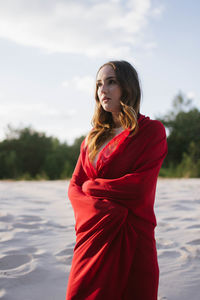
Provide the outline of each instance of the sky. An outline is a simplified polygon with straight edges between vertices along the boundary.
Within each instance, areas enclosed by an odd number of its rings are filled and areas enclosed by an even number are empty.
[[[85,0],[0,0],[0,140],[5,139],[9,124],[12,128],[23,128],[28,126],[49,136],[57,137],[61,141],[71,144],[76,138],[86,134],[91,128],[91,121],[95,106],[94,93],[96,72],[102,64],[110,60],[126,60],[132,64],[138,72],[143,93],[140,113],[147,115],[152,119],[167,114],[172,108],[172,102],[175,96],[180,92],[188,98],[193,99],[193,104],[200,109],[200,20],[199,16],[200,8],[200,1],[196,0]]]

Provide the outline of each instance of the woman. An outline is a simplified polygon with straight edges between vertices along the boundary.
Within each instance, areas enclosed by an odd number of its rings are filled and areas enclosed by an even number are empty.
[[[68,190],[68,195],[74,210],[75,218],[76,242],[68,284],[66,299],[71,300],[156,300],[157,296],[159,272],[154,232],[156,221],[153,208],[155,197],[156,184],[159,171],[167,152],[166,133],[162,123],[140,114],[140,105],[141,91],[137,71],[126,61],[112,61],[103,65],[97,73],[96,94],[96,106],[93,121],[93,128],[81,145],[81,151]]]

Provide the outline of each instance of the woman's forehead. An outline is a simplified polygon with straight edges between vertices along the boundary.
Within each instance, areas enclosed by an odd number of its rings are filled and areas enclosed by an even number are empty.
[[[114,69],[109,65],[106,65],[102,67],[99,71],[97,75],[97,81],[106,79],[108,77],[116,77]]]

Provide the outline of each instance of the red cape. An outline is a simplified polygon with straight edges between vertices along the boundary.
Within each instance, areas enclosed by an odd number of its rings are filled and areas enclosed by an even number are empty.
[[[85,139],[81,145],[81,151],[68,190],[68,195],[74,210],[75,220],[76,242],[68,284],[66,300],[76,300],[153,300],[157,300],[158,278],[159,273],[154,235],[154,229],[156,225],[156,220],[154,212],[154,204],[157,179],[161,165],[167,153],[167,146],[165,129],[162,123],[140,114],[138,122],[139,129],[136,135],[130,137],[128,128],[111,140],[99,153],[96,167],[95,169],[89,160]]]

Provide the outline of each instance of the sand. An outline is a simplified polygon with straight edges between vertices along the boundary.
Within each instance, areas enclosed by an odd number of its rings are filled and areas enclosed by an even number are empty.
[[[68,181],[64,181],[18,182],[0,181],[0,299],[9,300],[64,300],[75,240],[74,221],[74,216],[67,194]],[[158,224],[156,234],[160,272],[159,299],[176,300],[200,300],[200,186],[200,179],[159,179],[156,196],[156,212]]]

